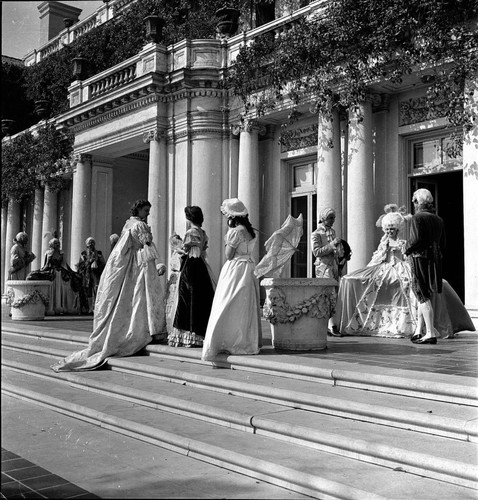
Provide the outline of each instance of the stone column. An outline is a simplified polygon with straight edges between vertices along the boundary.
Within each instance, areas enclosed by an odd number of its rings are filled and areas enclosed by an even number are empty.
[[[2,269],[5,269],[7,265],[6,262],[6,242],[7,220],[7,207],[2,207],[1,214],[1,258],[0,262],[1,262]],[[2,294],[5,287],[5,273],[0,273],[1,277],[1,283],[0,288]]]
[[[50,189],[48,185],[46,185],[44,191],[43,217],[42,224],[42,244],[40,258],[42,260],[44,255],[48,248],[48,244],[51,239],[58,236],[58,193]]]
[[[375,225],[374,208],[372,136],[372,103],[368,100],[349,111],[349,133],[348,150],[349,154],[347,184],[347,240],[352,250],[352,257],[348,265],[348,273],[366,265],[369,261],[374,249],[374,237]]]
[[[72,201],[72,214],[71,233],[70,258],[73,263],[77,261],[84,247],[84,242],[89,235],[90,230],[91,208],[91,186],[92,164],[92,155],[81,154],[76,156],[76,167],[73,174]]]
[[[149,163],[148,186],[148,199],[152,205],[151,212],[148,218],[148,223],[151,228],[153,236],[153,240],[157,246],[160,257],[163,263],[167,263],[169,245],[168,224],[168,205],[167,201],[168,187],[168,155],[166,137],[163,131],[153,130],[143,134],[143,139],[144,143],[149,143]]]
[[[251,223],[255,228],[260,229],[260,174],[258,152],[258,136],[259,132],[264,133],[266,129],[253,120],[245,120],[242,124],[234,128],[233,133],[240,135],[239,148],[238,183],[238,197],[245,205],[249,212],[249,219]],[[259,251],[257,243],[254,256],[258,263]]]
[[[191,204],[200,206],[205,218],[203,228],[208,235],[209,240],[208,255],[208,261],[217,280],[224,260],[223,230],[224,218],[219,210],[223,199],[223,158],[222,127],[210,119],[210,127],[206,129],[194,126],[192,122],[191,161],[190,179],[191,187]],[[184,218],[184,212],[180,215]]]
[[[16,235],[20,230],[20,203],[10,200],[8,204],[6,219],[5,249],[4,271],[3,274],[5,281],[8,280],[8,270],[10,266],[10,252],[13,245],[13,240]]]
[[[476,257],[476,250],[478,247],[478,237],[476,207],[476,200],[478,200],[478,125],[475,120],[473,129],[464,132],[463,151],[463,202],[464,224],[464,249],[465,271],[465,304],[477,328],[478,328],[478,260]],[[465,106],[470,110],[478,111],[478,90],[476,84],[469,83],[466,94]]]
[[[39,187],[35,191],[33,209],[33,219],[31,239],[31,250],[36,256],[36,260],[32,263],[33,269],[39,269],[43,265],[42,242],[42,232],[44,200],[44,189]]]
[[[342,222],[343,218],[342,207],[342,184],[341,161],[340,138],[340,121],[338,112],[334,111],[331,116],[321,113],[318,118],[318,127],[317,160],[318,173],[317,186],[317,221],[319,221],[319,214],[325,208],[330,207],[336,209],[336,220],[334,224],[334,228],[339,237],[344,237]]]

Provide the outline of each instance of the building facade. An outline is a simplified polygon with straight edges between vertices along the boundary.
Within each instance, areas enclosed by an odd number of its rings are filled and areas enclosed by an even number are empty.
[[[223,239],[228,227],[219,209],[223,199],[238,196],[248,207],[252,224],[259,232],[258,259],[263,253],[263,244],[290,214],[304,216],[304,234],[298,250],[284,273],[292,277],[314,276],[310,237],[322,208],[329,206],[337,208],[336,232],[350,244],[353,253],[347,271],[366,266],[383,232],[374,224],[389,202],[412,209],[412,192],[421,186],[430,189],[435,198],[437,211],[445,221],[448,242],[444,260],[444,277],[452,284],[476,322],[478,318],[478,223],[474,201],[478,199],[478,123],[465,137],[458,151],[450,146],[451,131],[443,117],[428,115],[423,101],[427,86],[426,71],[411,75],[400,84],[382,82],[370,86],[369,96],[358,108],[327,118],[304,106],[285,138],[282,131],[289,110],[283,107],[259,117],[244,119],[242,105],[220,85],[242,46],[267,31],[277,36],[295,19],[312,14],[324,3],[318,0],[260,26],[230,37],[207,40],[186,40],[170,46],[150,42],[137,55],[87,80],[75,80],[69,88],[70,110],[51,120],[74,131],[76,166],[68,189],[56,194],[39,188],[28,207],[12,203],[2,211],[2,258],[5,280],[12,238],[20,229],[27,230],[34,254],[42,257],[48,245],[48,235],[57,230],[69,263],[73,268],[88,236],[94,236],[98,248],[109,254],[109,235],[120,232],[133,201],[145,197],[153,203],[149,220],[159,251],[167,265],[169,258],[169,238],[172,233],[185,234],[184,206],[199,205],[205,214],[204,228],[210,237],[209,262],[216,275],[224,262]],[[74,29],[74,25],[24,60],[30,65]],[[115,3],[124,8],[125,2],[111,2],[99,9],[95,23],[112,16]],[[476,80],[469,83],[476,107],[478,102]],[[76,26],[79,31],[90,22],[89,18]]]

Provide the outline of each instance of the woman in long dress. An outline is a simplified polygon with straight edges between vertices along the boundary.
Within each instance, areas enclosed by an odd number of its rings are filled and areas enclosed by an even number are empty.
[[[225,253],[227,260],[222,268],[217,285],[205,337],[202,354],[202,360],[214,360],[217,354],[221,352],[232,354],[258,354],[262,343],[260,316],[259,285],[258,281],[254,274],[255,265],[252,255],[257,239],[248,217],[247,209],[241,201],[236,198],[224,200],[220,211],[227,217],[229,229],[225,237]]]
[[[340,330],[343,335],[374,336],[395,338],[412,337],[417,325],[418,303],[411,289],[412,277],[411,268],[405,254],[406,241],[397,237],[406,217],[399,211],[397,205],[387,205],[389,212],[379,218],[376,225],[381,224],[384,234],[367,267],[354,271],[341,278],[337,304],[337,314],[340,324]],[[442,293],[433,296],[434,321],[438,336],[451,338],[458,329],[475,329],[465,308],[450,285],[444,280]]]
[[[190,226],[185,235],[182,246],[182,253],[179,278],[176,290],[174,304],[170,314],[173,316],[172,329],[168,336],[168,345],[178,347],[202,347],[211,309],[215,287],[212,272],[206,260],[208,244],[208,237],[202,226],[204,219],[201,208],[196,206],[187,206],[184,211]]]
[[[64,314],[75,315],[81,315],[81,307],[84,301],[81,277],[79,274],[72,270],[65,260],[64,253],[61,249],[61,244],[59,238],[52,238],[49,242],[49,248],[45,253],[44,264],[41,269],[33,271],[27,276],[27,280],[48,280],[52,281],[52,285],[49,304],[46,313],[48,315],[60,315]]]
[[[146,200],[137,200],[131,208],[132,216],[126,221],[119,240],[109,257],[99,283],[94,313],[93,329],[87,349],[73,353],[52,367],[53,371],[75,371],[95,369],[105,363],[108,357],[131,356],[151,342],[153,335],[158,341],[166,338],[163,290],[159,276],[165,273],[166,267],[160,262],[156,247],[152,240],[151,230],[146,221],[152,205]]]

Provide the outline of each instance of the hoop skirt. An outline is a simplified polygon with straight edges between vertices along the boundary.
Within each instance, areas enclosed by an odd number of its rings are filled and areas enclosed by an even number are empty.
[[[398,246],[390,246],[386,238],[384,238],[367,267],[357,270],[342,277],[338,293],[337,314],[340,332],[344,335],[367,336],[375,336],[395,338],[410,337],[414,334],[418,315],[418,302],[411,288],[412,278],[411,268],[404,255],[405,241],[400,239]],[[434,324],[438,337],[443,337],[464,329],[474,331],[473,323],[466,309],[453,289],[446,280],[443,280],[443,293],[431,296],[434,313]]]

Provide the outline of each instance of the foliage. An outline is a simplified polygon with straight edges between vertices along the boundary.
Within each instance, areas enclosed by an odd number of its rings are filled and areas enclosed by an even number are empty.
[[[54,191],[58,191],[64,188],[67,182],[65,175],[72,172],[73,168],[71,160],[71,155],[73,148],[73,135],[68,131],[57,130],[53,124],[47,124],[39,129],[35,136],[29,130],[2,143],[1,165],[2,171],[2,206],[7,206],[10,199],[17,202],[21,202],[32,196],[36,188],[42,183],[47,184]]]
[[[2,60],[1,75],[1,115],[2,119],[14,119],[16,122],[14,132],[18,130],[24,130],[34,123],[35,119],[33,115],[33,105],[27,100],[22,88],[27,69],[23,66],[7,60]]]
[[[36,156],[35,171],[35,176],[40,182],[48,185],[51,190],[56,191],[62,190],[66,185],[68,181],[66,175],[73,172],[73,165],[71,159],[71,155],[73,151],[74,138],[72,133],[67,129],[58,130],[53,124],[48,124],[39,129],[36,138],[36,143],[32,153]]]
[[[9,199],[16,202],[21,202],[31,196],[37,186],[34,174],[35,162],[34,156],[30,152],[34,150],[35,144],[35,140],[32,134],[28,131],[2,143],[1,159],[2,179],[1,193],[2,207],[7,207]]]
[[[369,86],[376,81],[388,81],[399,84],[407,76],[425,66],[432,82],[428,89],[428,104],[430,109],[443,103],[445,95],[448,103],[446,114],[452,125],[462,125],[469,128],[474,117],[463,111],[465,81],[474,77],[478,68],[478,35],[475,22],[478,15],[478,3],[473,0],[407,0],[331,0],[324,8],[324,12],[314,18],[301,20],[276,41],[267,33],[250,46],[241,49],[227,82],[234,94],[242,99],[247,112],[253,109],[260,115],[289,99],[294,107],[304,103],[312,103],[316,111],[329,112],[334,108],[355,106],[365,98]]]

